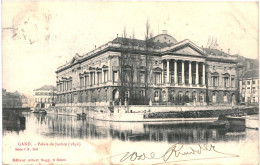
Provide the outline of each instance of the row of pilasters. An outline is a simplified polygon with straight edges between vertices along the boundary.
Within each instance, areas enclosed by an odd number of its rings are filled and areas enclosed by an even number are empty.
[[[177,61],[181,61],[181,81],[183,86],[185,83],[185,74],[184,70],[185,66],[185,61],[181,60],[174,60],[174,84],[176,84],[181,85],[179,84],[178,83],[178,75],[177,73],[178,69],[177,65]],[[199,62],[195,61],[194,60],[196,66],[195,69],[196,74],[195,85],[199,85]],[[189,85],[193,85],[192,82],[192,63],[193,61],[188,61],[189,65],[188,64],[189,76]],[[166,60],[167,62],[166,69],[167,67],[167,78],[166,83],[169,84],[170,84],[170,60]],[[204,87],[205,83],[205,63],[202,63],[202,84]],[[163,77],[163,83],[164,81],[164,74]]]

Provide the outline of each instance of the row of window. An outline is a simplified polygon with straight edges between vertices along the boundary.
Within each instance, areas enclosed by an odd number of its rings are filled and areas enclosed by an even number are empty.
[[[52,92],[36,92],[35,95],[50,95],[51,96],[55,94]]]
[[[54,101],[54,97],[53,99],[51,98],[35,98],[35,102],[38,103],[50,103]]]
[[[251,81],[247,81],[247,85],[250,85],[251,83]],[[256,81],[252,81],[252,84],[256,84]],[[242,85],[245,85],[245,81],[244,82],[243,80]]]
[[[68,81],[65,81],[61,83],[57,84],[57,87],[58,91],[65,91],[73,89],[72,88],[72,80]]]
[[[230,83],[230,78],[228,77],[224,77],[223,80],[223,87],[235,87],[235,78],[231,78],[231,82]],[[213,87],[217,87],[220,86],[219,83],[219,77],[215,76],[213,76],[211,82],[212,80],[212,85]]]
[[[86,86],[90,86],[98,84],[100,84],[108,82],[108,71],[106,70],[104,71],[103,72],[103,76],[102,78],[102,73],[100,72],[90,72],[89,74],[84,76],[80,76],[80,87]],[[112,76],[113,82],[118,82],[118,73],[117,71],[113,71],[113,78]]]

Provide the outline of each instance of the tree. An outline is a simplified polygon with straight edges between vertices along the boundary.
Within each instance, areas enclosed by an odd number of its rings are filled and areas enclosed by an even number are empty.
[[[150,39],[154,36],[153,35],[151,31],[149,20],[147,19],[145,30],[145,97],[148,102],[149,100],[148,93],[147,93],[149,89],[149,86],[152,82],[152,78],[153,76],[151,75],[153,67],[152,59],[151,55],[149,51],[149,49],[153,47],[153,43]]]
[[[148,19],[146,23],[145,35],[145,39],[144,43],[135,39],[135,33],[133,29],[132,38],[127,38],[127,32],[125,26],[121,38],[117,38],[117,41],[121,44],[120,49],[121,55],[119,58],[119,66],[120,70],[119,75],[121,84],[119,90],[121,101],[127,100],[128,104],[141,104],[142,100],[141,101],[140,92],[144,86],[144,94],[145,96],[143,101],[148,105],[149,100],[147,92],[149,88],[149,84],[151,83],[152,75],[151,77],[153,63],[151,61],[150,48],[153,48],[153,43],[150,39],[153,35],[150,29],[150,25]],[[144,53],[136,53],[135,48],[137,46],[141,46],[145,48]],[[140,80],[139,73],[140,75],[140,68],[144,69],[144,85]],[[126,99],[126,92],[130,95]]]

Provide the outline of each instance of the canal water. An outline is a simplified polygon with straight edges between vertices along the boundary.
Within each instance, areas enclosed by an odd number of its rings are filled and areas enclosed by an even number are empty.
[[[79,120],[74,116],[69,116],[46,114],[39,114],[28,112],[9,111],[3,113],[3,143],[4,151],[20,155],[18,156],[27,158],[30,154],[36,157],[45,155],[51,159],[51,151],[55,152],[55,150],[60,151],[61,148],[52,148],[49,146],[43,146],[37,143],[51,144],[50,142],[66,143],[72,141],[81,145],[73,148],[63,148],[73,155],[71,159],[66,156],[66,161],[61,163],[67,164],[74,163],[78,161],[84,164],[100,162],[111,164],[111,160],[107,161],[101,160],[100,156],[112,155],[133,150],[137,152],[136,150],[141,147],[141,153],[159,150],[167,150],[170,146],[175,144],[188,146],[190,148],[195,147],[202,144],[219,146],[219,148],[232,154],[239,155],[238,158],[229,158],[227,162],[253,162],[258,161],[258,130],[245,128],[245,126],[231,125],[227,128],[218,128],[210,129],[210,122],[198,121],[200,122],[190,122],[186,121],[180,122],[165,122],[161,123],[149,122],[110,122],[91,119]],[[31,151],[30,153],[23,151],[19,152],[14,149],[18,147],[24,148],[24,146],[19,145],[18,142],[31,142],[38,152]],[[112,163],[120,163],[147,164],[145,160],[132,161],[128,160],[120,162],[120,158],[113,157]],[[79,151],[85,152],[86,151],[91,152],[91,158],[84,160],[88,156],[80,156]],[[6,161],[12,164],[12,157],[6,155]],[[108,149],[105,153],[100,149],[100,145]],[[189,164],[190,161],[181,161],[180,163]],[[5,152],[3,152],[3,158],[5,161]],[[148,161],[152,163],[158,163],[151,160]],[[197,160],[193,164],[202,162]],[[63,153],[58,157],[64,157]],[[96,155],[96,160],[94,156],[94,159],[92,154]],[[217,159],[222,163],[224,161]],[[250,154],[245,151],[249,150]],[[43,161],[42,163],[48,163]]]

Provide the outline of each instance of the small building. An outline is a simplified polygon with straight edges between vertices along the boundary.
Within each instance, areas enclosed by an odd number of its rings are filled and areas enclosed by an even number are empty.
[[[34,90],[33,93],[34,91],[34,96],[33,96],[35,104],[36,106],[37,104],[40,105],[42,107],[46,108],[52,105],[55,105],[56,101],[56,93],[57,95],[56,87],[51,85],[45,85],[39,88]]]
[[[259,70],[257,69],[252,69],[254,70],[249,70],[245,72],[245,73],[240,81],[240,89],[241,103],[244,103],[248,105],[254,105],[259,103]]]

